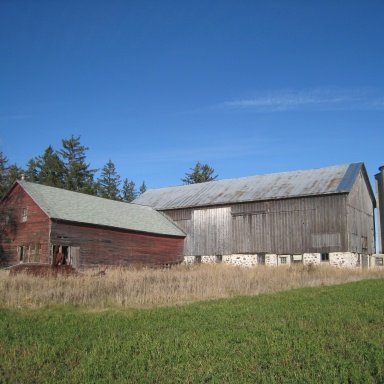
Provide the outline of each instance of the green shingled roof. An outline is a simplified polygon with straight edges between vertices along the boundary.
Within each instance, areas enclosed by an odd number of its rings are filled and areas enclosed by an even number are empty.
[[[163,214],[149,207],[110,200],[89,195],[66,190],[23,181],[17,181],[21,186],[50,218],[74,222],[105,226],[150,233],[185,237],[185,233]]]

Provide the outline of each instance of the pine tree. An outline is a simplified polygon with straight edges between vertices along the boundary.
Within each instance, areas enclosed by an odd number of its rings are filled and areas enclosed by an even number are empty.
[[[26,171],[25,176],[27,181],[34,182],[38,183],[39,181],[39,171],[40,173],[38,162],[38,158],[35,157],[35,158],[30,159],[28,162]]]
[[[65,167],[63,162],[60,158],[56,151],[53,150],[52,146],[49,146],[45,151],[40,160],[40,171],[39,180],[41,184],[62,188],[64,185],[64,181]]]
[[[7,192],[8,186],[8,170],[9,170],[7,157],[2,153],[4,152],[0,152],[0,198]]]
[[[194,167],[195,168],[191,168],[192,173],[186,173],[184,178],[180,180],[185,184],[190,184],[201,183],[209,181],[212,181],[217,179],[218,175],[213,175],[215,171],[214,169],[207,164],[202,164],[198,161]]]
[[[4,195],[16,180],[21,179],[24,172],[21,168],[16,165],[17,164],[8,165],[8,160],[6,156],[0,151],[0,199]]]
[[[98,196],[105,198],[116,200],[120,200],[119,191],[119,187],[121,182],[120,177],[117,173],[114,163],[110,159],[107,164],[102,168],[101,175],[97,181],[97,192]]]
[[[130,181],[126,178],[123,183],[122,195],[122,199],[124,202],[128,202],[128,203],[132,201],[136,198],[137,194],[135,190],[135,183],[132,181]]]
[[[44,152],[42,156],[35,157],[28,162],[28,168],[26,172],[26,176],[27,180],[45,185],[57,187],[62,188],[64,187],[64,181],[65,167],[63,162],[60,158],[57,152],[50,145]]]
[[[24,174],[24,170],[16,165],[17,164],[12,164],[8,169],[8,176],[7,174],[8,184],[7,189],[10,188],[15,181],[18,180],[22,179],[22,178]]]
[[[146,181],[143,181],[139,189],[139,191],[140,195],[146,192],[147,188],[145,182]]]
[[[64,188],[78,192],[82,192],[90,194],[94,194],[95,192],[93,177],[96,170],[91,170],[86,162],[86,151],[90,149],[80,144],[80,136],[76,137],[73,135],[68,139],[62,139],[62,148],[59,153],[63,161],[65,167],[64,178]]]

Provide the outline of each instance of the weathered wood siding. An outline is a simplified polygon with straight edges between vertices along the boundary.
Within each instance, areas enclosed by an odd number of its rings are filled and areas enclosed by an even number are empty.
[[[233,246],[232,233],[232,223],[231,206],[226,207],[192,208],[169,210],[163,211],[167,215],[181,227],[187,234],[185,241],[184,255],[187,256],[222,255],[231,254]]]
[[[232,246],[231,235],[232,231],[231,224],[232,224],[231,211],[231,207],[215,207],[217,208],[197,209],[193,211],[193,232],[195,241],[194,244],[195,255],[225,255],[231,253]]]
[[[49,218],[31,198],[19,185],[15,185],[14,189],[10,191],[9,195],[2,201],[0,208],[1,225],[0,242],[0,264],[3,266],[9,266],[19,263],[19,259],[18,248],[23,247],[24,255],[24,261],[45,263],[48,262],[49,224]],[[27,216],[25,221],[22,220],[23,209],[26,209]]]
[[[345,194],[286,199],[228,205],[228,206],[173,210],[164,211],[187,233],[185,255],[221,255],[236,253],[265,253],[288,254],[314,253],[348,251],[346,198]]]
[[[361,171],[351,191],[348,196],[347,203],[347,220],[348,242],[348,251],[366,254],[370,254],[374,253],[374,224],[373,203],[369,193],[368,186]]]
[[[233,253],[262,253],[291,254],[331,252],[343,251],[347,249],[345,195],[309,197],[262,202],[239,204],[232,206],[233,226]]]
[[[160,265],[181,262],[183,258],[183,250],[184,238],[135,232],[124,230],[71,223],[57,222],[52,222],[51,239],[52,244],[66,246],[79,247],[79,267],[85,267],[101,265],[130,265],[134,264],[145,265]]]

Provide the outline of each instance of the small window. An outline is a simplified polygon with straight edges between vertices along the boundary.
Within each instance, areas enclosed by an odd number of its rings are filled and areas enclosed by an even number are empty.
[[[195,262],[196,264],[200,264],[201,262],[202,257],[200,256],[195,256]]]
[[[329,253],[321,253],[321,262],[329,262]]]
[[[216,255],[216,263],[222,263],[222,255]]]
[[[28,212],[27,208],[22,208],[21,218],[21,222],[26,222],[28,217]]]
[[[287,257],[280,257],[280,263],[283,264],[287,264]]]
[[[260,265],[265,265],[265,254],[258,254],[257,257],[257,263]]]
[[[384,262],[383,257],[377,257],[376,260],[376,266],[384,266]]]

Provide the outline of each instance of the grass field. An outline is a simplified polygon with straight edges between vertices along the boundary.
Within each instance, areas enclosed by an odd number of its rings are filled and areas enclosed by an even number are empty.
[[[147,309],[105,310],[93,310],[65,305],[32,309],[4,308],[0,310],[0,382],[9,383],[384,383],[384,279],[374,279],[340,285],[300,289],[251,297],[241,297],[201,302],[185,305]]]

